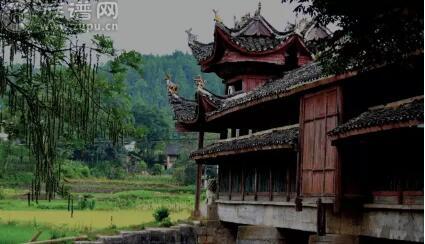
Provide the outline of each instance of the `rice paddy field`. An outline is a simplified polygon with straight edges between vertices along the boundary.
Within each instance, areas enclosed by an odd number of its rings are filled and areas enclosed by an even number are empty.
[[[73,211],[68,211],[68,199],[57,199],[50,201],[40,199],[38,203],[32,202],[28,205],[25,189],[12,189],[2,188],[3,198],[0,202],[0,244],[7,243],[20,243],[27,242],[38,233],[42,232],[37,240],[44,240],[69,236],[105,234],[113,233],[123,229],[140,229],[146,226],[155,226],[153,212],[160,207],[167,207],[170,211],[171,222],[175,222],[188,219],[193,206],[193,186],[180,186],[174,182],[170,176],[145,176],[141,178],[129,180],[115,180],[95,179],[73,180],[68,183],[73,195]],[[87,197],[91,203],[90,208],[83,208],[82,202]]]

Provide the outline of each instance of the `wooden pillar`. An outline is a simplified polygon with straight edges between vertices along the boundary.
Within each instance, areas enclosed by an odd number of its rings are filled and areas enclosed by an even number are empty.
[[[242,199],[241,197],[242,201],[246,200],[244,199],[245,195],[245,170],[246,169],[242,168],[242,172],[241,176],[242,174],[241,181],[241,191]]]
[[[269,180],[268,184],[269,188],[269,201],[272,201],[273,199],[273,191],[272,187],[273,189],[272,180],[273,182],[272,175],[272,170],[270,166],[269,173]]]
[[[195,207],[193,215],[195,217],[200,217],[200,200],[201,188],[202,168],[202,164],[199,162],[197,162],[197,170],[196,183],[195,202]],[[204,140],[204,132],[200,131],[198,135],[198,149],[199,149],[203,148]]]
[[[228,200],[231,200],[232,192],[232,168],[229,168],[229,175],[228,173],[229,177],[229,187],[228,192],[229,192],[228,196]]]
[[[291,180],[290,176],[291,176],[290,172],[291,168],[289,166],[287,167],[286,168],[286,178],[285,176],[286,180],[285,184],[286,186],[286,201],[290,202],[291,190]]]
[[[256,166],[255,169],[255,185],[254,183],[255,191],[254,200],[256,201],[258,198],[258,171]]]

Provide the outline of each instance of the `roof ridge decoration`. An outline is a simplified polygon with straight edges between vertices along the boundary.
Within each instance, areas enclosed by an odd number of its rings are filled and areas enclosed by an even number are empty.
[[[261,0],[258,4],[258,8],[255,13],[255,16],[259,16],[261,13],[261,9],[262,7]]]
[[[197,41],[198,36],[192,33],[192,28],[188,28],[190,29],[184,31],[187,33],[188,37],[188,43],[191,44],[195,44]]]
[[[166,73],[164,80],[166,81],[167,85],[168,94],[174,96],[179,96],[177,95],[178,93],[178,88],[177,84],[173,83],[171,79],[171,75],[167,74]]]
[[[214,21],[217,23],[222,23],[222,18],[219,16],[218,11],[219,10],[214,9],[212,10],[214,14]]]
[[[201,75],[198,75],[194,80],[197,87],[197,90],[203,90],[207,81],[203,79]]]

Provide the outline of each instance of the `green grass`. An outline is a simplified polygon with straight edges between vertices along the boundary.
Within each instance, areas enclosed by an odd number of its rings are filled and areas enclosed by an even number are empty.
[[[97,234],[113,234],[122,229],[141,229],[147,226],[157,226],[152,215],[155,209],[162,206],[170,209],[172,222],[188,219],[194,203],[194,186],[179,186],[170,175],[164,176],[141,176],[127,180],[85,179],[69,180],[67,184],[71,187],[74,198],[74,214],[72,218],[68,209],[67,199],[55,199],[50,202],[46,200],[39,200],[38,204],[32,201],[29,207],[25,195],[26,189],[3,189],[5,197],[0,203],[0,243],[18,243],[28,241],[39,229],[43,229],[42,239],[49,239],[54,235],[59,236],[63,235],[70,236],[85,234],[93,237]],[[87,194],[91,195],[96,202],[94,210],[78,210],[78,199]]]
[[[59,238],[65,236],[72,236],[77,234],[77,232],[69,230],[65,230],[55,227],[52,228],[47,226],[37,226],[30,224],[26,224],[18,223],[14,221],[4,223],[0,223],[0,244],[11,244],[27,242],[31,240],[40,230],[41,234],[37,240],[46,240],[54,238]]]

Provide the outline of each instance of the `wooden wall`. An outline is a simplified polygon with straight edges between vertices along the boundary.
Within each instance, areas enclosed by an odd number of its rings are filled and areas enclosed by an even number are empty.
[[[336,147],[332,146],[330,138],[327,136],[327,132],[331,130],[337,126],[341,112],[341,93],[339,87],[335,87],[312,94],[308,94],[303,97],[301,101],[300,123],[301,167],[301,192],[303,196],[335,196],[337,192],[338,170],[338,156]]]

